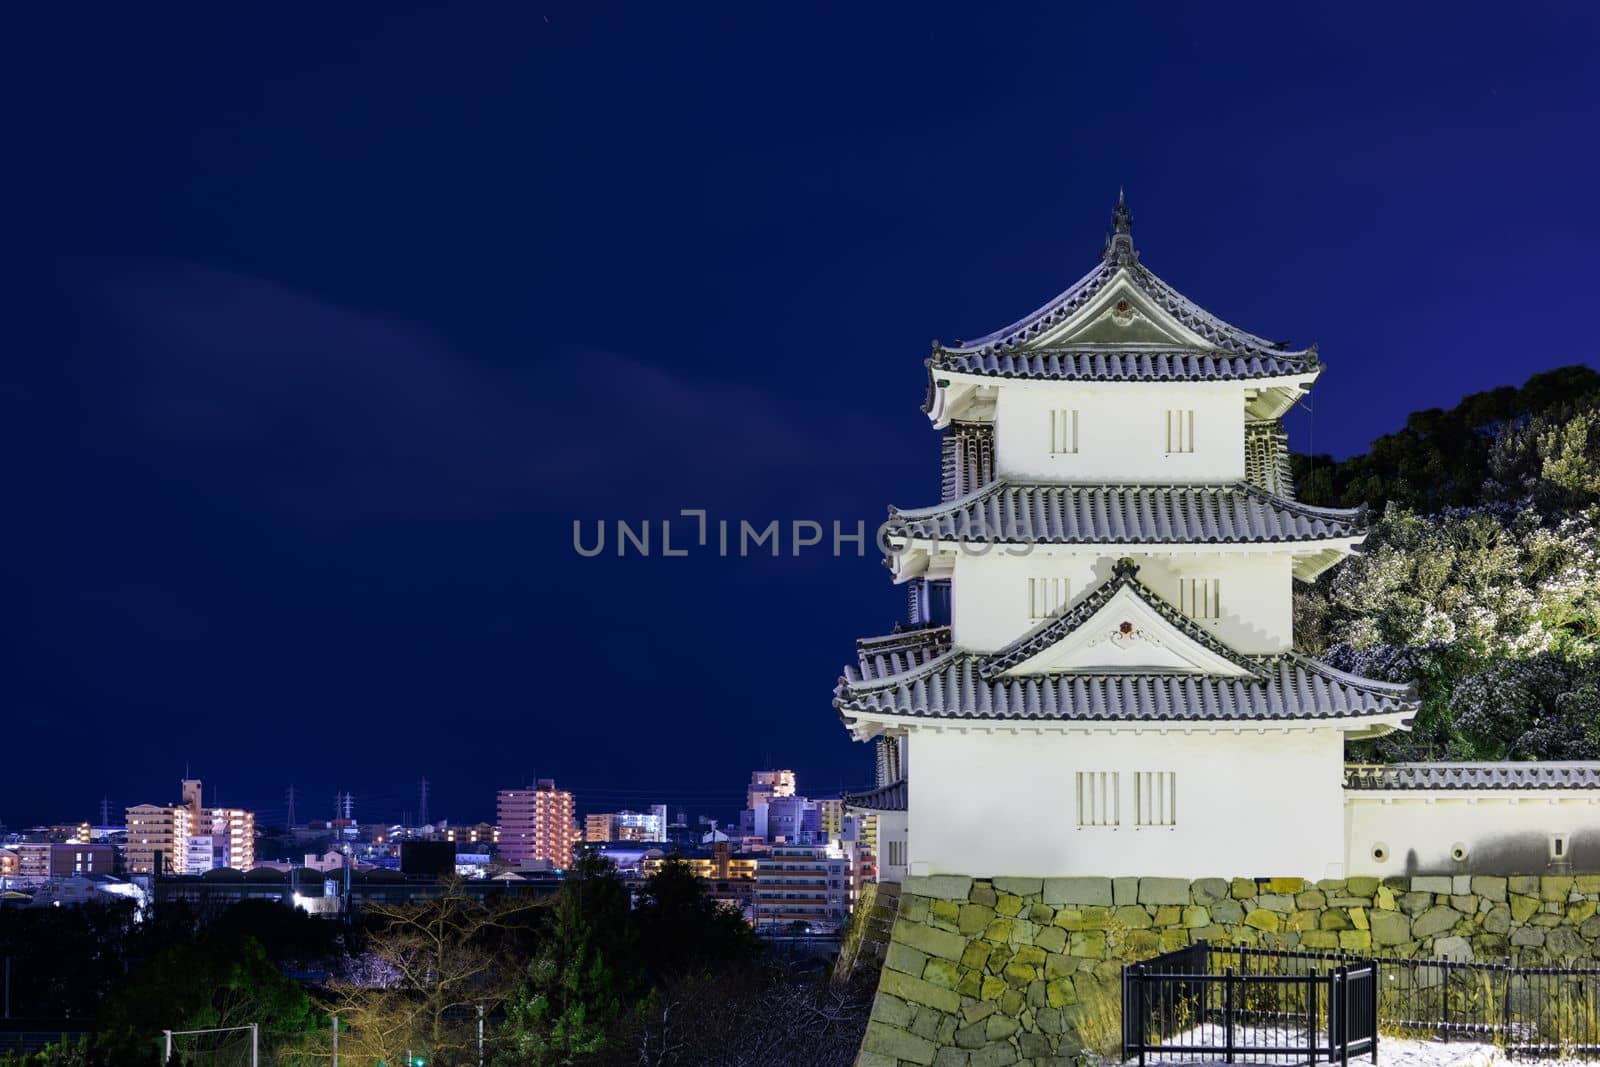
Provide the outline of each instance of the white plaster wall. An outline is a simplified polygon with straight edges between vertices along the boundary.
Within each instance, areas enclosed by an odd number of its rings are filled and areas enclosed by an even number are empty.
[[[878,812],[877,845],[878,881],[883,882],[899,883],[903,881],[907,872],[907,864],[890,864],[888,860],[890,852],[888,842],[896,840],[903,842],[908,842],[908,821],[906,812],[886,812]]]
[[[910,809],[915,815],[909,855],[912,864],[926,863],[928,872],[990,876],[1137,875],[1194,878],[1219,875],[1341,877],[1345,853],[1342,776],[1343,736],[1334,730],[1221,734],[1131,731],[928,733],[917,736],[918,771],[910,780]],[[1076,773],[1080,771],[1119,771],[1122,826],[1077,828]],[[1171,828],[1136,828],[1133,824],[1133,774],[1137,771],[1175,771],[1177,824]]]
[[[1384,791],[1350,790],[1345,793],[1347,868],[1352,874],[1381,876],[1479,871],[1489,873],[1502,866],[1511,873],[1538,874],[1550,862],[1548,840],[1551,834],[1567,834],[1567,861],[1585,870],[1594,868],[1596,831],[1600,831],[1600,790],[1459,791],[1455,790],[1422,790]],[[1451,856],[1453,846],[1466,845],[1466,859],[1458,862]],[[1387,858],[1380,860],[1373,854],[1376,846],[1383,845]]]
[[[1029,578],[1066,577],[1074,603],[1111,576],[1112,567],[1121,554],[1106,546],[1095,546],[1091,552],[1057,553],[1035,549],[1025,556],[1011,556],[998,546],[983,556],[957,554],[952,582],[952,633],[957,644],[978,651],[995,651],[1040,624],[1029,616]],[[1219,579],[1221,618],[1201,623],[1227,645],[1247,654],[1277,653],[1292,647],[1292,557],[1287,553],[1240,553],[1204,552],[1149,556],[1128,554],[1140,564],[1139,579],[1175,606],[1179,603],[1178,582],[1185,577]]]
[[[1022,480],[1093,483],[1180,483],[1237,481],[1244,479],[1244,394],[1240,383],[1059,383],[1007,382],[998,387],[996,403],[996,466],[999,474]],[[1166,453],[1166,413],[1169,409],[1194,410],[1195,450],[1191,453]],[[1078,410],[1078,453],[1051,455],[1051,411],[1058,409]]]

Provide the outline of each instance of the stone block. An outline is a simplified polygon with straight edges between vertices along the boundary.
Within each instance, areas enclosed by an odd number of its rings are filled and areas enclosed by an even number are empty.
[[[1270,893],[1292,895],[1303,891],[1305,887],[1305,879],[1297,877],[1268,878],[1267,888]]]
[[[939,1042],[939,1034],[943,1021],[949,1017],[931,1009],[923,1008],[918,1010],[912,1025],[909,1029],[913,1033],[934,1043],[937,1048]]]
[[[1124,930],[1145,929],[1153,925],[1152,918],[1145,908],[1135,905],[1117,906],[1112,913],[1112,921]]]
[[[930,958],[927,963],[921,975],[924,980],[934,985],[955,990],[959,976],[959,965],[951,961],[937,958]]]
[[[904,1029],[910,1026],[916,1011],[915,1007],[894,996],[880,992],[874,999],[870,1015],[871,1020],[883,1022],[891,1026]]]
[[[895,939],[889,944],[885,958],[885,967],[917,977],[921,976],[929,955]]]
[[[935,899],[963,901],[967,900],[972,887],[973,879],[967,876],[947,875],[929,875],[925,876],[906,876],[902,882],[902,896],[909,895]]]
[[[994,877],[992,883],[997,891],[1023,897],[1040,895],[1042,888],[1042,878],[1006,877]]]
[[[1350,951],[1365,951],[1370,950],[1372,946],[1371,935],[1369,931],[1351,929],[1338,932],[1339,947],[1343,950]]]
[[[1376,909],[1392,911],[1398,909],[1394,893],[1389,887],[1380,884],[1374,892],[1372,899]]]
[[[983,1001],[996,1001],[1000,999],[1008,987],[1006,982],[1001,978],[995,975],[986,975],[982,981],[979,996]]]
[[[1101,959],[1105,957],[1106,949],[1106,934],[1102,931],[1081,931],[1070,934],[1068,951],[1071,956]]]
[[[1446,959],[1452,962],[1471,962],[1474,958],[1473,950],[1466,938],[1458,936],[1449,936],[1436,939],[1433,944],[1430,954],[1433,958]]]
[[[1005,943],[1010,941],[1014,923],[1012,919],[997,917],[986,927],[983,935],[986,940]]]
[[[1427,938],[1452,930],[1461,919],[1461,914],[1453,909],[1445,906],[1435,906],[1414,919],[1412,926],[1412,936],[1417,939]]]
[[[1370,922],[1366,909],[1361,907],[1352,907],[1348,912],[1352,927],[1357,930],[1366,930],[1370,929]]]
[[[1569,905],[1566,909],[1565,915],[1567,922],[1575,927],[1579,926],[1596,913],[1600,908],[1595,900],[1580,900]]]
[[[1215,922],[1229,925],[1242,922],[1244,917],[1244,910],[1240,902],[1231,898],[1215,902],[1210,907],[1212,917]]]
[[[1411,879],[1411,887],[1413,892],[1420,892],[1438,895],[1450,895],[1453,885],[1451,876],[1416,876]]]
[[[1433,894],[1419,891],[1408,891],[1400,896],[1398,903],[1399,910],[1410,916],[1418,915],[1432,906],[1434,901]]]
[[[1004,1041],[1019,1030],[1018,1021],[1005,1015],[997,1013],[985,1020],[985,1035],[989,1042]]]
[[[1600,875],[1577,875],[1575,887],[1580,894],[1600,894]]]
[[[1204,878],[1191,883],[1191,898],[1194,904],[1209,905],[1221,900],[1228,899],[1230,895],[1230,887],[1227,880],[1219,878]]]
[[[1157,907],[1152,922],[1155,927],[1169,927],[1177,925],[1181,920],[1181,910],[1178,906],[1169,905]]]
[[[1381,885],[1380,880],[1374,877],[1359,876],[1345,879],[1344,895],[1371,899]]]
[[[1309,930],[1301,933],[1301,947],[1310,950],[1331,950],[1339,947],[1339,933],[1332,931]]]
[[[984,930],[995,917],[994,909],[984,905],[968,903],[960,906],[957,919],[957,927],[961,934],[971,937]]]
[[[1262,893],[1255,898],[1257,906],[1285,915],[1295,910],[1294,897],[1288,894],[1272,893]]]
[[[1470,875],[1464,874],[1452,875],[1452,884],[1451,895],[1464,895],[1470,893],[1470,883],[1471,879]]]
[[[1040,929],[1035,935],[1034,944],[1048,953],[1058,953],[1064,950],[1067,940],[1067,932],[1063,929],[1054,925]]]
[[[990,882],[980,881],[974,881],[967,899],[972,903],[978,904],[992,908],[997,901],[997,893]]]
[[[1183,906],[1190,903],[1190,884],[1186,879],[1146,877],[1140,879],[1138,902],[1143,904]]]
[[[929,908],[930,921],[941,921],[953,925],[957,922],[958,911],[958,902],[953,900],[936,899],[930,901]]]
[[[1508,888],[1510,893],[1534,896],[1539,896],[1539,876],[1522,876],[1511,876],[1508,880]]]
[[[1467,893],[1466,895],[1452,895],[1449,899],[1450,906],[1456,910],[1466,915],[1473,915],[1478,911],[1479,897]]]
[[[1258,908],[1245,916],[1244,925],[1260,930],[1271,932],[1277,932],[1281,927],[1281,918],[1277,912],[1262,908]]]
[[[1327,906],[1327,897],[1322,891],[1313,889],[1304,891],[1295,895],[1295,905],[1297,909],[1306,910],[1317,910]]]
[[[1186,928],[1196,929],[1211,925],[1211,917],[1207,908],[1200,905],[1192,905],[1184,909],[1183,924]]]
[[[1470,890],[1487,901],[1493,901],[1497,904],[1506,901],[1506,878],[1497,878],[1492,875],[1474,875],[1469,881]]]
[[[1113,903],[1112,882],[1110,878],[1085,877],[1043,879],[1042,898],[1044,903],[1054,905],[1095,905],[1108,907]]]
[[[1511,933],[1510,944],[1519,947],[1526,947],[1541,946],[1545,943],[1546,932],[1542,927],[1524,926],[1516,929]]]
[[[900,1061],[905,1061],[919,1065],[932,1065],[938,1049],[931,1041],[909,1032],[880,1023],[869,1023],[862,1047],[863,1053],[872,1053]]]
[[[1390,946],[1403,944],[1412,940],[1411,920],[1405,913],[1398,911],[1381,911],[1373,913],[1370,917],[1371,932],[1374,943],[1381,946]]]
[[[1600,914],[1585,921],[1580,928],[1580,934],[1587,939],[1593,940],[1600,939]]]
[[[1008,917],[1015,917],[1021,914],[1025,902],[1021,897],[1001,891],[998,895],[998,899],[995,908],[997,914]]]
[[[955,1013],[959,1008],[961,997],[954,991],[896,971],[884,971],[880,973],[879,992],[894,995],[911,1005],[931,1008],[950,1014]]]
[[[1319,928],[1325,930],[1338,931],[1353,928],[1347,913],[1337,909],[1331,909],[1321,913],[1318,924]]]
[[[1052,922],[1055,912],[1051,906],[1040,903],[1034,903],[1029,906],[1027,913],[1029,920],[1036,925],[1047,926]]]
[[[1483,918],[1483,928],[1486,932],[1494,934],[1504,934],[1510,930],[1512,923],[1512,916],[1508,904],[1501,903],[1493,905]]]
[[[1049,1007],[1057,1009],[1078,1003],[1078,999],[1071,978],[1062,977],[1051,980],[1047,983],[1047,1003]]]
[[[892,935],[895,941],[932,956],[958,962],[967,947],[968,939],[954,932],[916,924],[900,923]]]
[[[1574,889],[1576,880],[1573,876],[1547,876],[1540,877],[1540,899],[1544,901],[1565,903]]]
[[[1129,905],[1134,905],[1138,903],[1138,877],[1120,877],[1112,880],[1113,890],[1113,904],[1118,906]]]
[[[947,1046],[939,1048],[932,1067],[970,1067],[969,1055],[965,1050]],[[859,1060],[856,1067],[863,1067]]]
[[[1588,947],[1577,930],[1569,926],[1560,926],[1547,931],[1545,943],[1546,950],[1553,958],[1566,959],[1588,955]]]
[[[1258,891],[1256,883],[1253,879],[1235,878],[1230,881],[1230,894],[1234,899],[1239,900],[1254,898]]]
[[[984,1023],[979,1021],[957,1029],[954,1035],[954,1041],[959,1048],[966,1049],[975,1049],[983,1047],[987,1042]]]
[[[1303,932],[1307,930],[1317,929],[1323,912],[1312,910],[1296,911],[1290,915],[1285,925],[1288,930],[1296,932]]]
[[[969,1061],[970,1067],[1008,1067],[1018,1062],[1017,1051],[1008,1043],[992,1043],[971,1052]]]
[[[1513,921],[1519,923],[1525,922],[1539,911],[1540,902],[1537,898],[1512,892],[1509,903]]]

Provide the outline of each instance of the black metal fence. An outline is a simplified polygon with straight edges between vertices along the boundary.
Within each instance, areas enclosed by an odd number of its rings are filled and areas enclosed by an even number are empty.
[[[1347,1064],[1352,1057],[1368,1055],[1377,1062],[1377,966],[1367,961],[1338,960],[1275,971],[1259,966],[1246,970],[1235,953],[1214,951],[1204,941],[1123,969],[1123,1059],[1137,1058],[1142,1067],[1151,1059],[1219,1059],[1223,1062],[1316,1063],[1320,1060]]]
[[[1400,1036],[1495,1043],[1512,1055],[1600,1058],[1600,967],[1527,967],[1508,959],[1474,962],[1386,957],[1362,957],[1378,967],[1378,1021],[1385,1032]],[[1296,977],[1312,969],[1323,971],[1348,959],[1335,954],[1241,948],[1212,948],[1209,967],[1231,967],[1244,974]]]

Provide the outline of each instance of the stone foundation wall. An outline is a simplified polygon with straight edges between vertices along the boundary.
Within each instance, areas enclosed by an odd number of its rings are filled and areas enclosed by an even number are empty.
[[[1121,965],[1202,940],[1218,944],[1457,960],[1514,957],[1524,965],[1600,959],[1600,876],[1456,876],[1308,881],[1302,879],[1002,878],[983,880],[943,875],[906,879],[860,1059],[859,1067],[993,1067],[1076,1063],[1081,1049],[1114,1045],[1119,1034]]]

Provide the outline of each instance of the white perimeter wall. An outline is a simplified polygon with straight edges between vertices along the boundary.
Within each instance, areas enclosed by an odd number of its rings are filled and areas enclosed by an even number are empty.
[[[1041,623],[1029,617],[1029,578],[1059,577],[1067,579],[1073,604],[1110,576],[1117,554],[1114,546],[1098,546],[1085,553],[1048,553],[1037,549],[1025,556],[1007,556],[1000,547],[983,556],[956,554],[952,586],[952,630],[955,643],[976,651],[996,651]],[[1267,654],[1284,651],[1292,645],[1292,557],[1287,553],[1207,553],[1149,556],[1127,553],[1140,564],[1139,579],[1175,606],[1180,603],[1178,584],[1181,578],[1217,578],[1220,583],[1220,618],[1201,622],[1226,644],[1244,653]]]
[[[996,465],[998,473],[1020,480],[1103,483],[1180,483],[1237,481],[1244,479],[1244,394],[1240,383],[1007,383],[998,388],[996,402]],[[1078,453],[1061,455],[1051,454],[1051,412],[1059,408],[1078,411]],[[1194,452],[1167,454],[1166,414],[1169,409],[1194,411]]]
[[[916,738],[917,768],[910,780],[909,858],[915,873],[949,873],[976,876],[1164,876],[1194,878],[1219,875],[1342,877],[1345,846],[1342,735],[1334,730],[1225,734],[1174,732],[1118,732],[919,733]],[[1119,771],[1122,826],[1078,829],[1077,772]],[[1176,772],[1176,827],[1134,828],[1132,779],[1135,771]]]
[[[1600,830],[1600,790],[1544,790],[1510,791],[1408,790],[1386,791],[1349,790],[1344,803],[1348,848],[1346,862],[1350,874],[1381,876],[1479,871],[1491,873],[1538,874],[1551,859],[1548,840],[1553,833],[1567,835],[1567,859],[1585,870],[1595,869],[1595,833]],[[1468,851],[1464,861],[1454,860],[1451,849],[1459,842]],[[1387,856],[1380,861],[1373,852],[1380,844]]]

